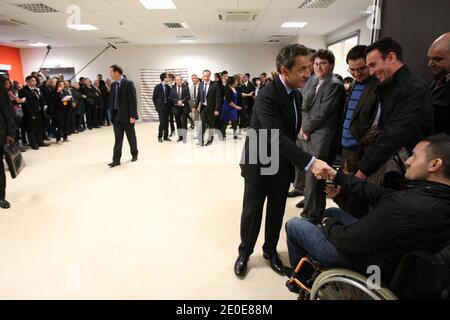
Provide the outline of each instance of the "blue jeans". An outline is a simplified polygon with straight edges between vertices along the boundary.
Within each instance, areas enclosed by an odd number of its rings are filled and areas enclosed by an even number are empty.
[[[322,230],[314,224],[300,218],[293,218],[286,224],[287,240],[290,262],[292,267],[296,268],[301,259],[308,255],[312,256],[316,260],[325,268],[352,268],[352,264],[349,258],[335,247],[328,239]],[[359,220],[339,209],[334,208],[325,210],[324,217],[335,218],[345,225],[349,225],[357,222]]]

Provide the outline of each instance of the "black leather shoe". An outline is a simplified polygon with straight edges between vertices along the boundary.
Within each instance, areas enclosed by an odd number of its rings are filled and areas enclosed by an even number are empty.
[[[138,161],[138,156],[133,156],[131,162],[135,162]]]
[[[244,256],[239,256],[236,261],[234,267],[234,272],[237,277],[241,277],[241,278],[245,277],[247,270],[247,266],[249,258]]]
[[[183,138],[182,137],[178,137],[180,138],[176,141],[179,142],[183,141]]]
[[[173,141],[169,138],[164,138],[164,141],[170,142]]]
[[[176,134],[174,133],[176,132],[172,131],[169,136],[172,137]]]
[[[213,144],[213,141],[208,141],[205,145],[205,146],[209,146]]]
[[[283,275],[284,275],[284,266],[278,254],[275,254],[271,256],[268,254],[264,253],[263,257],[270,262],[270,265],[272,269],[273,270],[277,273]]]
[[[300,209],[304,208],[305,204],[305,202],[306,201],[302,200],[295,206]]]
[[[34,150],[39,150],[39,146],[35,145],[30,147]]]
[[[9,202],[5,200],[0,200],[0,208],[5,209],[9,209],[11,207]]]
[[[161,139],[158,139],[159,143],[163,143],[163,139],[159,138]]]
[[[113,168],[121,165],[120,162],[113,162],[107,165],[111,168]]]
[[[288,198],[296,198],[304,195],[304,193],[303,192],[299,192],[296,190],[292,191],[288,193]]]

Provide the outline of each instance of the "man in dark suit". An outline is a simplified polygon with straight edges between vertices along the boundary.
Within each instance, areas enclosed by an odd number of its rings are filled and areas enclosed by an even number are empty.
[[[112,116],[115,138],[115,142],[113,160],[114,161],[108,165],[112,168],[120,165],[120,161],[122,153],[123,139],[125,133],[129,142],[132,156],[132,162],[138,161],[138,152],[136,135],[135,130],[135,124],[138,119],[136,90],[133,82],[123,77],[123,71],[118,65],[114,65],[109,68],[110,77],[114,81],[111,86],[110,98],[109,103]]]
[[[205,70],[203,73],[203,80],[199,87],[199,92],[195,106],[195,108],[199,111],[201,119],[202,124],[201,125],[201,135],[199,138],[199,145],[203,147],[204,136],[207,129],[209,129],[209,134],[208,141],[205,146],[210,146],[213,142],[214,136],[214,132],[215,117],[218,117],[220,114],[220,109],[222,104],[219,84],[211,81],[211,71]]]
[[[37,83],[36,77],[32,76],[28,76],[26,79],[26,85],[19,92],[19,98],[26,98],[26,102],[22,104],[22,109],[24,113],[24,119],[28,138],[30,145],[32,149],[37,150],[41,147],[47,147],[48,145],[43,142],[43,133],[42,135],[43,127],[42,110],[44,106],[44,98],[36,87]]]
[[[7,92],[2,85],[0,88],[0,208],[5,209],[10,209],[10,203],[5,200],[6,182],[5,170],[4,165],[3,157],[4,155],[3,146],[7,144],[14,144],[15,125],[15,121],[13,112],[13,108]]]
[[[169,101],[169,93],[170,89],[168,85],[169,77],[168,79],[167,73],[163,73],[160,75],[161,83],[155,86],[153,93],[153,102],[158,113],[159,117],[159,128],[158,139],[161,144],[164,141],[172,141],[169,137],[169,115],[171,111],[171,107]]]
[[[316,77],[309,91],[305,95],[307,100],[304,106],[303,111],[302,127],[301,134],[305,143],[305,151],[326,162],[332,163],[336,156],[339,148],[339,140],[338,133],[342,131],[340,129],[345,97],[345,89],[343,84],[333,73],[335,61],[333,53],[327,50],[319,50],[314,57],[314,69]],[[302,215],[306,218],[319,222],[322,216],[326,206],[325,187],[325,182],[316,179],[312,173],[307,172],[305,176],[305,207]]]
[[[250,80],[250,75],[247,73],[242,76],[242,83],[239,88],[239,89],[242,94],[242,105],[243,109],[240,112],[240,128],[247,128],[250,123],[251,116],[252,112],[253,104],[254,103],[253,96],[255,92],[255,86]]]
[[[289,186],[294,179],[295,173],[294,165],[304,170],[311,171],[319,178],[326,178],[332,169],[324,162],[317,159],[298,148],[296,144],[296,139],[301,127],[301,117],[302,96],[297,89],[303,87],[310,75],[308,51],[306,47],[297,44],[287,46],[281,50],[277,58],[277,69],[280,76],[275,79],[262,90],[255,102],[254,111],[241,162],[241,174],[245,180],[245,188],[242,214],[241,219],[241,243],[239,247],[239,256],[235,263],[234,270],[236,276],[243,277],[246,273],[248,260],[254,249],[260,229],[264,204],[267,198],[266,226],[265,231],[264,258],[268,259],[273,270],[279,273],[283,273],[283,265],[276,250],[283,219]],[[269,165],[266,158],[269,153],[271,158]]]
[[[175,81],[175,86],[172,87],[170,91],[170,101],[172,106],[172,112],[174,113],[177,127],[178,138],[179,136],[178,142],[182,141],[187,142],[187,118],[189,114],[190,110],[189,104],[190,96],[189,87],[184,85],[183,84],[183,80],[181,76],[176,76]]]

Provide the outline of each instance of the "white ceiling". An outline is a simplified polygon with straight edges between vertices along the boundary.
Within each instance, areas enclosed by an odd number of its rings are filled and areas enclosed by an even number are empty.
[[[356,20],[363,18],[372,0],[338,0],[327,9],[298,9],[303,0],[173,0],[178,10],[147,11],[138,0],[0,0],[0,20],[16,19],[25,22],[28,26],[0,26],[0,42],[19,47],[28,47],[28,44],[15,44],[12,40],[27,40],[48,43],[56,47],[102,45],[106,43],[105,37],[119,37],[133,44],[179,44],[178,36],[195,36],[198,44],[224,44],[239,43],[256,44],[265,43],[270,36],[275,35],[297,36],[302,35],[326,35]],[[217,20],[217,11],[237,9],[254,10],[260,11],[255,23],[222,23]],[[68,29],[65,24],[69,15],[65,12],[70,4],[78,5],[81,9],[81,23],[95,25],[100,29],[96,31],[77,31]],[[11,3],[37,3],[38,1],[60,11],[56,13],[35,13],[16,7]],[[309,23],[304,29],[280,29],[281,24],[285,21],[305,21]],[[171,30],[163,26],[163,22],[187,22],[190,28]],[[124,25],[118,24],[121,19]]]

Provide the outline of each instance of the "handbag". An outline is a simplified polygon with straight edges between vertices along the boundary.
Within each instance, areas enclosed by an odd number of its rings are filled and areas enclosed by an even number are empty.
[[[12,178],[15,179],[19,174],[25,166],[25,165],[19,146],[15,145],[5,145],[4,147],[5,159],[7,163]]]

